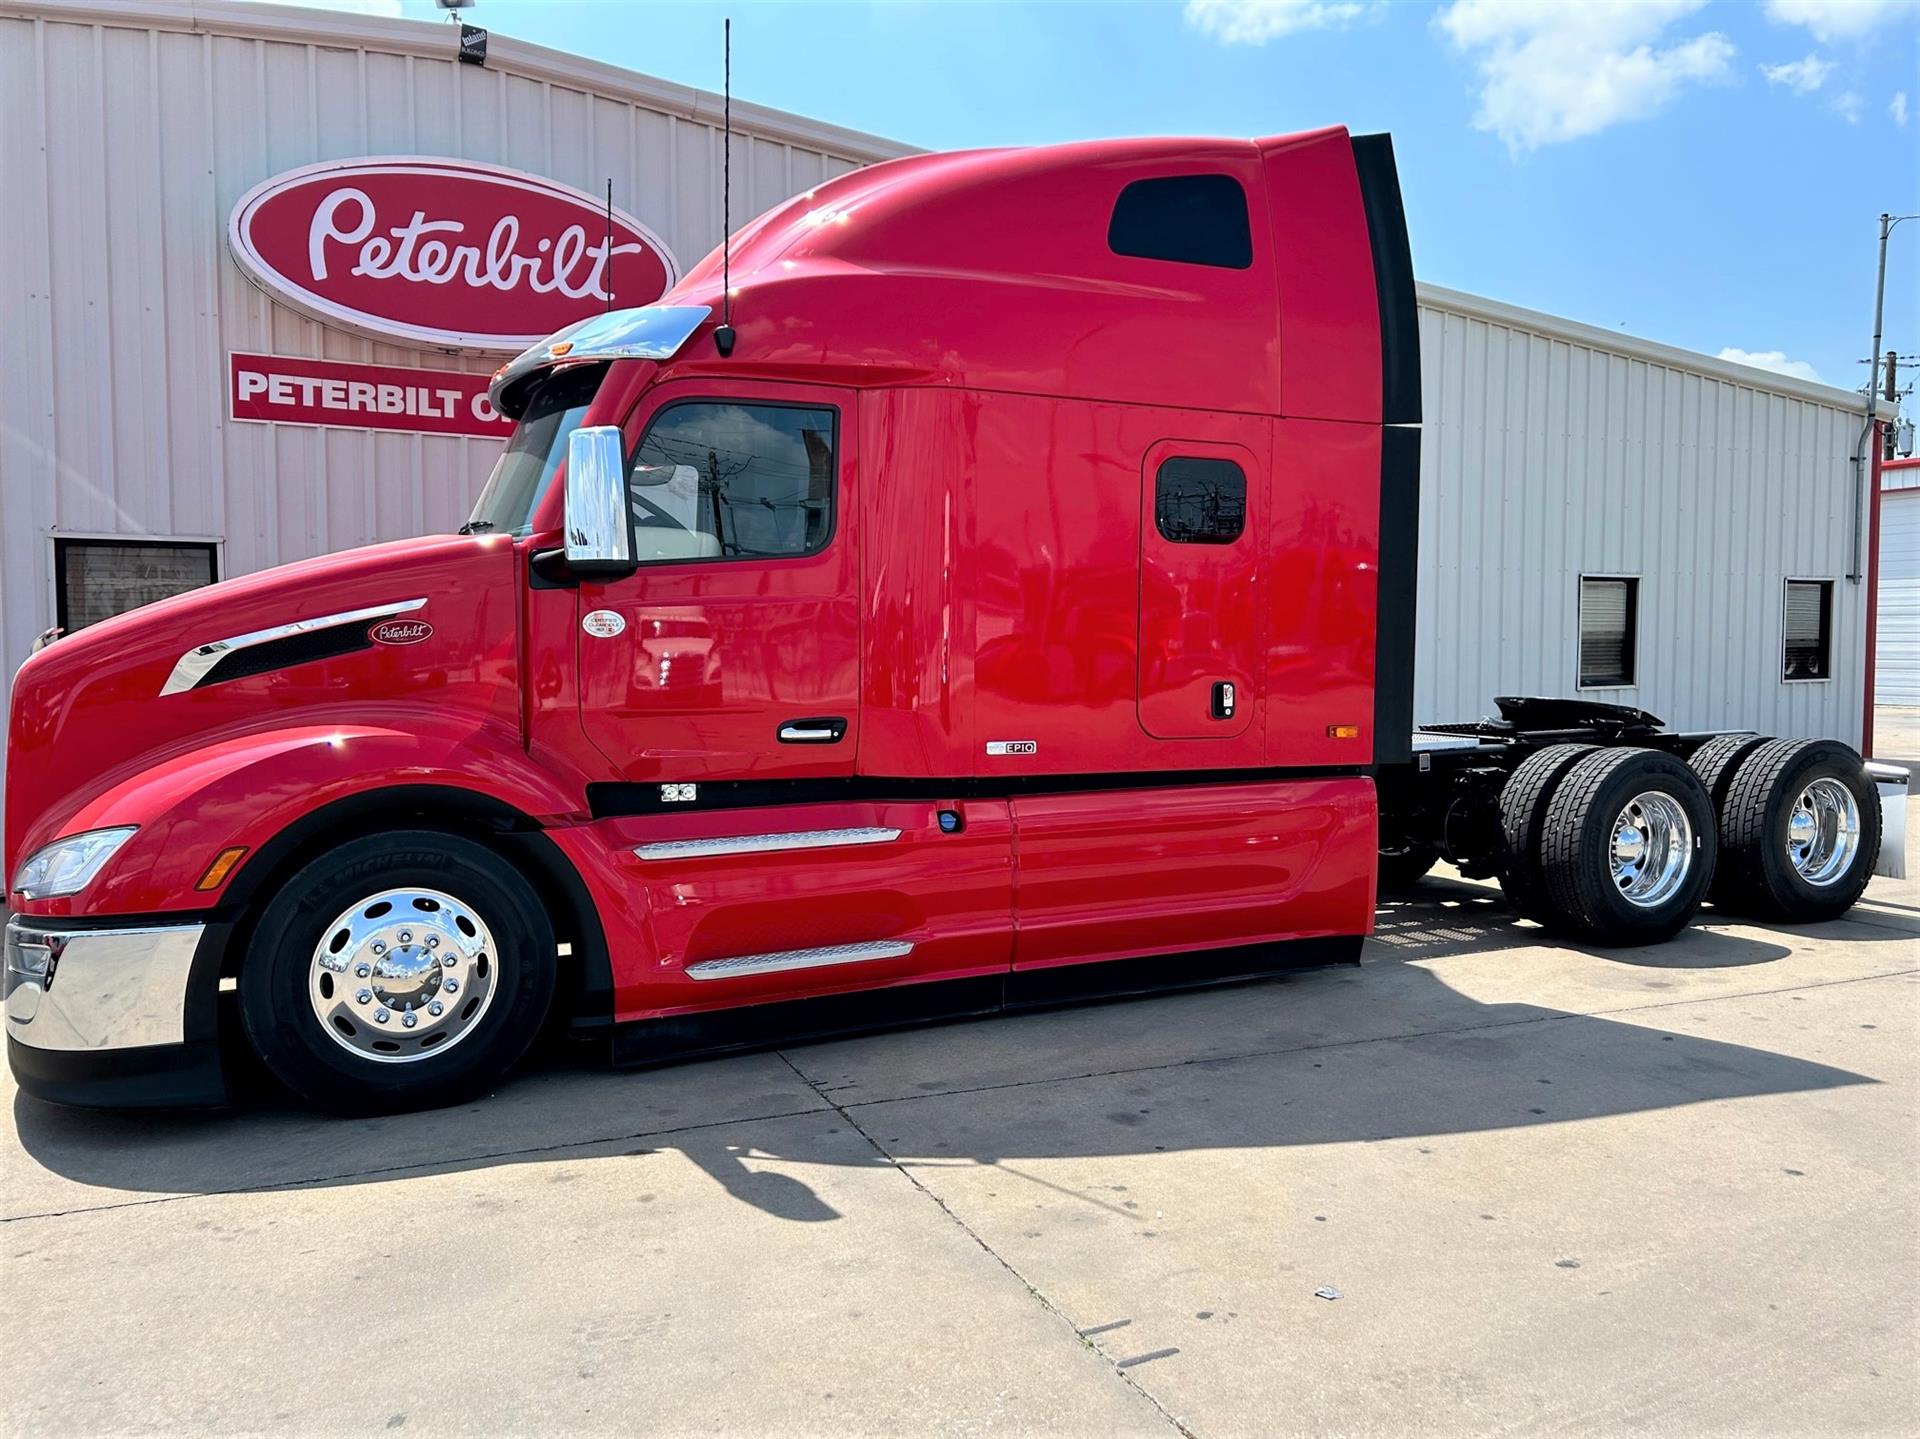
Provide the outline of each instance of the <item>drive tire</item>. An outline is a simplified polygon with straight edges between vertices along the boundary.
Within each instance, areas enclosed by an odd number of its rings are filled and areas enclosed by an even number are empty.
[[[1500,795],[1500,818],[1507,852],[1499,882],[1512,908],[1521,916],[1544,925],[1551,919],[1552,911],[1541,866],[1541,844],[1549,803],[1558,783],[1575,764],[1598,749],[1592,745],[1569,743],[1548,746],[1527,757],[1506,780]]]
[[[487,1092],[525,1053],[545,1023],[556,987],[556,946],[551,922],[536,892],[516,867],[479,842],[444,833],[419,829],[351,840],[303,865],[266,901],[246,947],[238,983],[242,1025],[249,1044],[270,1073],[307,1104],[335,1113],[378,1114],[441,1107]],[[440,998],[440,971],[467,987],[443,1002],[443,1016],[402,1031],[395,1013],[377,1031],[370,1019],[374,1007],[387,1014],[385,999],[348,1010],[360,990],[342,991],[340,1024],[359,1038],[336,1039],[319,1013],[319,987],[334,985],[333,956],[322,962],[322,946],[345,937],[334,926],[346,916],[368,926],[397,923],[410,909],[371,903],[391,894],[442,897],[421,904],[420,929],[437,923],[448,940],[430,961],[421,941],[404,949],[412,969],[398,979],[357,979],[359,960],[374,959],[370,947],[340,945],[338,977],[343,986],[405,984],[420,1006]],[[403,959],[391,928],[366,934],[367,946],[388,940],[394,960]],[[373,1048],[400,1049],[405,1042],[417,1047],[410,1059],[373,1055]],[[459,949],[463,934],[449,925],[467,918],[470,953]],[[438,1025],[446,1042],[430,1050],[422,1047]]]
[[[1773,740],[1753,750],[1739,765],[1721,807],[1720,877],[1715,887],[1716,902],[1730,911],[1788,923],[1812,923],[1838,918],[1856,903],[1871,877],[1878,857],[1882,822],[1877,789],[1856,750],[1835,740]],[[1853,801],[1856,832],[1850,857],[1822,884],[1797,867],[1790,849],[1794,812],[1817,788],[1837,797],[1841,791]]]
[[[1717,904],[1724,902],[1725,894],[1722,868],[1728,840],[1725,827],[1725,798],[1740,764],[1760,746],[1770,742],[1770,737],[1755,735],[1725,735],[1715,737],[1699,747],[1688,758],[1688,762],[1708,791],[1719,825],[1721,858],[1709,887],[1708,898]]]
[[[1687,925],[1701,906],[1713,872],[1718,845],[1716,818],[1704,784],[1690,767],[1672,755],[1641,748],[1604,749],[1578,760],[1553,791],[1543,831],[1541,857],[1553,928],[1603,946],[1630,946],[1665,941]],[[1636,816],[1656,834],[1670,835],[1675,862],[1670,872],[1654,859],[1626,872],[1628,876],[1645,875],[1658,882],[1637,903],[1626,891],[1630,881],[1619,868],[1620,836],[1628,832]],[[1656,857],[1666,849],[1648,841],[1645,853]]]

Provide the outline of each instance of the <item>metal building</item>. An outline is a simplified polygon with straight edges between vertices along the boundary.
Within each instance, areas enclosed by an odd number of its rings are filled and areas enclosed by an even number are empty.
[[[242,272],[227,244],[229,214],[263,180],[322,161],[397,154],[497,164],[595,194],[610,176],[616,199],[690,267],[722,234],[720,97],[494,35],[483,66],[458,62],[452,26],[204,0],[0,0],[0,383],[9,399],[0,434],[0,660],[9,676],[44,627],[79,623],[165,590],[327,551],[460,524],[492,462],[498,440],[234,418],[228,357],[239,353],[484,374],[499,360],[362,337],[271,298]],[[1416,715],[1425,721],[1473,718],[1499,693],[1582,693],[1644,707],[1684,727],[1748,724],[1782,735],[1863,733],[1868,595],[1854,529],[1867,484],[1852,477],[1858,397],[1460,293],[1421,289],[1426,405]],[[735,223],[825,178],[910,147],[736,101],[733,176]]]
[[[1875,702],[1882,705],[1920,707],[1920,458],[1888,462],[1883,472],[1880,496],[1875,653]]]

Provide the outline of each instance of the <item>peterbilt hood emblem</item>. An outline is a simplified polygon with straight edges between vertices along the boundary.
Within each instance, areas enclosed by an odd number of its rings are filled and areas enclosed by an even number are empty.
[[[399,619],[389,619],[371,625],[367,632],[368,638],[376,644],[391,646],[400,646],[416,644],[429,639],[434,632],[431,624],[423,620]]]

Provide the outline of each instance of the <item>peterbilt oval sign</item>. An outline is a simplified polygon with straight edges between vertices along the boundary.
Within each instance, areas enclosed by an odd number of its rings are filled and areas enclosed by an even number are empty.
[[[664,243],[631,216],[614,209],[610,231],[604,201],[552,181],[499,167],[431,157],[382,157],[312,165],[277,175],[252,189],[233,210],[228,231],[232,253],[249,278],[275,297],[325,323],[375,337],[449,349],[516,352],[567,325],[609,307],[609,289],[620,306],[650,304],[678,279],[678,264]]]

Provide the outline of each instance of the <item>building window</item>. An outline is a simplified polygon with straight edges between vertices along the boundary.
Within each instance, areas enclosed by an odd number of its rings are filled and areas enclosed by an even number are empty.
[[[1246,479],[1238,465],[1222,459],[1176,457],[1165,460],[1157,470],[1155,481],[1155,521],[1161,536],[1174,543],[1223,545],[1233,543],[1244,531],[1246,507]]]
[[[1245,193],[1237,179],[1224,175],[1191,175],[1136,181],[1123,188],[1110,219],[1109,248],[1118,255],[1245,270],[1252,264],[1250,223]]]
[[[787,558],[811,554],[825,547],[832,531],[837,412],[829,408],[723,401],[694,401],[672,404],[654,417],[637,451],[630,475],[630,494],[636,529],[636,557],[642,564],[709,559]]]
[[[56,624],[68,634],[112,616],[213,582],[218,578],[216,548],[212,543],[156,540],[74,539],[55,537]]]
[[[1827,680],[1831,678],[1831,622],[1833,582],[1829,580],[1789,580],[1785,584],[1783,636],[1783,681]]]
[[[1637,577],[1582,577],[1580,581],[1579,618],[1579,688],[1630,687],[1636,683]]]

